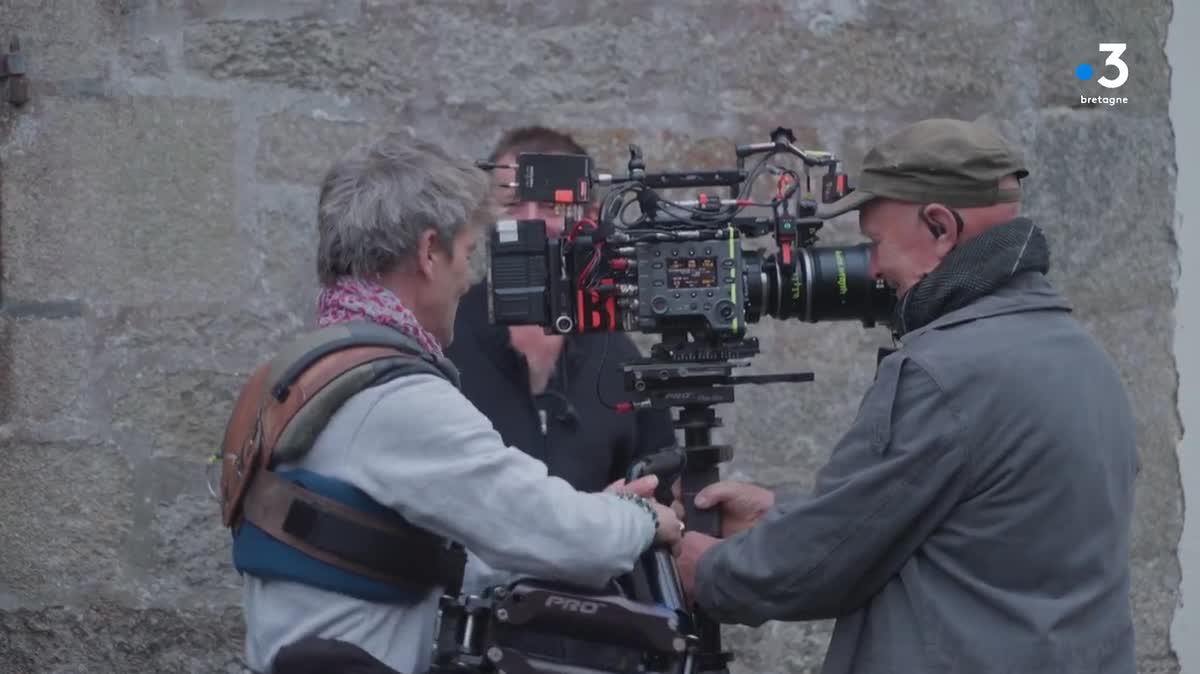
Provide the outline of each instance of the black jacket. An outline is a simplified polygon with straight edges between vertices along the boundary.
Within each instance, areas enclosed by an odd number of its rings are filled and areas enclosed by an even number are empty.
[[[644,410],[633,413],[618,413],[608,406],[631,398],[624,386],[621,364],[642,355],[626,334],[614,333],[567,336],[555,372],[543,394],[534,396],[530,390],[528,369],[523,356],[511,347],[508,328],[488,323],[486,283],[472,288],[459,304],[454,339],[446,354],[460,370],[461,390],[491,421],[506,443],[546,463],[549,474],[563,479],[582,492],[598,492],[625,475],[629,466],[638,458],[677,444],[669,411]],[[624,651],[563,638],[529,634],[514,637],[516,648],[581,666],[629,672],[632,662]]]
[[[624,387],[621,364],[642,355],[627,335],[616,333],[567,336],[555,373],[543,395],[531,395],[528,372],[524,357],[511,347],[508,329],[488,323],[486,283],[472,288],[459,305],[453,342],[446,354],[460,370],[462,391],[491,421],[506,443],[544,461],[550,474],[564,479],[580,491],[599,492],[613,481],[624,476],[630,464],[642,455],[653,453],[676,443],[669,412],[646,409],[635,413],[618,413],[606,405],[631,399]]]

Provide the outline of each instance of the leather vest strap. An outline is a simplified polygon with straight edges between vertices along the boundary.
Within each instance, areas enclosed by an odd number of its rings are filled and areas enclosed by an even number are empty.
[[[247,492],[244,504],[244,518],[278,540],[328,564],[380,581],[394,584],[445,585],[447,593],[457,594],[466,563],[465,551],[459,545],[449,545],[442,539],[401,520],[390,522],[358,511],[264,470],[259,472]]]
[[[366,323],[348,323],[322,328],[304,335],[285,346],[277,357],[257,369],[241,390],[225,432],[220,453],[222,522],[236,534],[246,521],[270,537],[322,563],[373,581],[401,586],[443,586],[449,594],[460,591],[466,556],[463,548],[409,523],[395,513],[378,514],[359,510],[274,474],[275,464],[299,461],[309,450],[331,417],[350,397],[367,388],[410,374],[431,373],[458,385],[457,372],[450,363],[432,357],[411,340],[390,328]]]

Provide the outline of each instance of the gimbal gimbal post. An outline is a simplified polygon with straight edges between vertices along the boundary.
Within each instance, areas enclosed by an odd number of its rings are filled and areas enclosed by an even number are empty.
[[[738,384],[813,381],[813,373],[785,373],[769,375],[732,375],[733,369],[745,364],[735,360],[749,358],[758,352],[758,341],[752,338],[731,340],[716,344],[688,340],[686,332],[665,332],[663,342],[652,347],[651,358],[624,364],[627,388],[637,396],[639,405],[658,409],[680,407],[674,426],[685,433],[682,447],[658,457],[675,455],[675,461],[652,458],[630,470],[630,479],[654,472],[665,479],[660,489],[670,487],[670,478],[679,475],[686,522],[689,529],[715,537],[721,537],[720,510],[699,510],[693,502],[697,493],[720,479],[719,464],[732,459],[734,451],[730,445],[712,444],[711,430],[722,425],[712,405],[734,402],[734,386]],[[689,616],[698,644],[690,670],[699,674],[728,674],[728,663],[733,656],[721,647],[720,624],[704,615],[701,609],[689,606],[681,586],[673,559],[662,550],[655,552],[652,567],[648,569],[652,596],[640,599],[657,603]]]

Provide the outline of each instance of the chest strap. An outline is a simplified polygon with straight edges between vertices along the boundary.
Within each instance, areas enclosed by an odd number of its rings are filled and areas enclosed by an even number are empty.
[[[397,518],[391,521],[360,511],[264,470],[259,472],[245,497],[244,514],[247,521],[277,540],[327,564],[385,583],[399,585],[445,586],[445,593],[455,594],[459,592],[466,562],[465,552],[460,546],[449,544],[443,539]]]

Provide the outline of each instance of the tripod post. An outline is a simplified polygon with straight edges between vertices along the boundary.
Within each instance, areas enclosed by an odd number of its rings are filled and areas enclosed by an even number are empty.
[[[683,430],[684,446],[663,454],[676,457],[685,512],[685,522],[689,529],[717,538],[721,538],[721,521],[719,509],[702,510],[695,507],[695,496],[706,487],[720,480],[720,464],[731,460],[735,454],[732,446],[712,443],[712,429],[723,425],[712,406],[735,401],[735,386],[739,384],[792,383],[814,380],[810,372],[734,376],[734,369],[748,364],[748,359],[758,353],[758,341],[753,338],[709,342],[702,339],[690,340],[685,332],[664,333],[664,341],[651,349],[651,357],[624,364],[626,388],[636,395],[635,407],[662,409],[678,408],[678,415],[673,420],[674,428]],[[733,658],[732,653],[722,650],[720,625],[684,599],[677,608],[687,614],[698,642],[690,670],[696,674],[729,674],[728,664]],[[657,551],[652,594],[644,600],[670,604],[682,591],[673,561],[664,564],[661,551]],[[667,476],[675,471],[662,470]]]
[[[695,506],[695,497],[702,489],[720,480],[719,464],[732,459],[734,452],[732,446],[712,444],[711,431],[722,423],[710,406],[691,406],[680,409],[677,424],[684,432],[684,446],[685,464],[681,476],[681,497],[684,503],[686,524],[690,529],[717,538],[721,538],[721,518],[719,509],[701,510]],[[704,615],[700,608],[692,606],[693,624],[699,644],[694,671],[700,674],[728,674],[728,664],[733,658],[732,653],[722,649],[720,624]]]
[[[681,472],[681,495],[684,505],[687,525],[689,529],[715,537],[721,537],[720,510],[702,510],[695,507],[694,500],[696,495],[707,486],[720,480],[720,463],[731,461],[735,452],[730,445],[712,445],[712,429],[721,426],[721,421],[712,408],[706,405],[685,407],[679,411],[676,427],[684,430],[684,444],[682,449],[685,456],[684,468]]]
[[[625,365],[627,380],[633,390],[644,396],[643,401],[656,408],[680,407],[673,426],[684,431],[684,445],[678,450],[682,455],[682,465],[679,471],[686,523],[690,529],[720,538],[720,514],[718,510],[699,510],[694,503],[695,494],[720,479],[719,463],[732,459],[733,451],[729,446],[712,444],[711,431],[722,424],[712,405],[734,401],[734,387],[727,383],[735,365],[728,362],[663,362],[653,359]],[[687,614],[698,642],[690,670],[698,674],[728,674],[728,664],[733,658],[732,653],[722,649],[720,624],[704,616],[700,610],[688,606],[685,598],[681,607]],[[660,561],[655,568],[661,574],[654,584],[658,588],[676,586],[682,598],[682,591],[673,562],[668,567]]]

